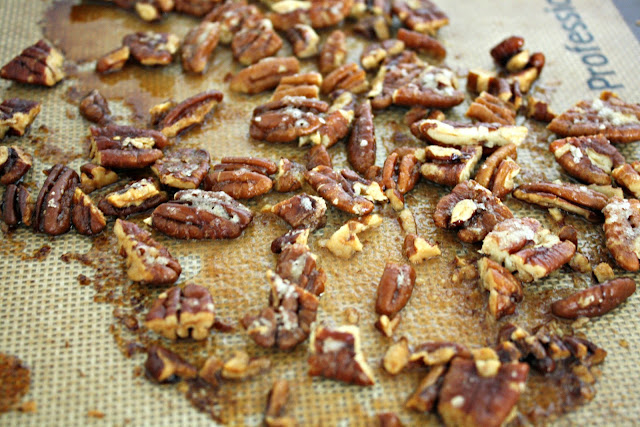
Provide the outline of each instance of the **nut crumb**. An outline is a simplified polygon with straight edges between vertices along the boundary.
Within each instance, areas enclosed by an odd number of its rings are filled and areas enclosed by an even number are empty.
[[[618,341],[619,345],[624,348],[627,349],[629,348],[629,344],[627,340],[622,339]]]
[[[37,411],[37,405],[35,401],[28,401],[18,405],[16,409],[20,412],[27,413],[36,413]]]
[[[90,417],[99,419],[103,419],[105,416],[106,415],[102,412],[97,410],[90,410],[87,412],[87,416]]]

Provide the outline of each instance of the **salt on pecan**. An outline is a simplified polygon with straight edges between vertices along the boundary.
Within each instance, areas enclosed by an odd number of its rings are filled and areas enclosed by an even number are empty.
[[[354,94],[358,94],[366,91],[369,86],[366,77],[366,72],[354,63],[348,63],[335,69],[325,76],[321,87],[322,93],[329,94],[343,90],[348,91]]]
[[[192,379],[197,377],[198,372],[196,368],[176,354],[165,348],[157,345],[151,345],[147,350],[147,359],[145,362],[145,372],[148,377],[159,383],[171,382],[177,378],[188,379]]]
[[[311,252],[306,243],[293,243],[283,247],[278,259],[275,272],[279,277],[293,285],[301,288],[317,296],[323,293],[325,289],[326,275],[323,269],[318,267],[316,263],[317,257]]]
[[[616,183],[625,189],[635,197],[638,198],[640,195],[640,171],[640,162],[637,161],[630,164],[621,164],[611,171],[611,176],[615,179]]]
[[[165,116],[158,123],[157,127],[166,137],[173,137],[177,135],[182,131],[195,125],[203,123],[207,114],[215,108],[223,99],[224,95],[220,91],[214,90],[203,92],[186,99],[169,110]]]
[[[574,319],[580,316],[591,317],[602,316],[615,308],[621,304],[636,291],[636,285],[634,280],[629,278],[620,278],[611,280],[605,282],[577,292],[561,300],[555,301],[551,306],[552,313],[559,317]]]
[[[96,207],[92,200],[79,188],[76,188],[74,193],[73,200],[72,221],[73,225],[80,234],[92,236],[101,233],[106,226],[106,220],[101,210]]]
[[[511,211],[497,198],[488,190],[472,180],[468,180],[455,186],[449,195],[444,196],[438,203],[433,216],[435,224],[438,228],[453,229],[459,229],[458,236],[462,241],[472,243],[482,241],[485,237],[495,226],[503,221],[513,217]]]
[[[131,55],[131,49],[127,46],[121,46],[106,54],[98,59],[96,63],[96,72],[101,73],[107,73],[119,71],[123,69],[125,64],[129,59]]]
[[[389,20],[384,17],[385,16],[376,15],[372,16],[369,16],[358,19],[353,28],[354,33],[361,35],[368,39],[386,40],[390,39]]]
[[[315,56],[319,53],[319,44],[320,38],[313,28],[309,25],[303,24],[296,24],[295,26],[285,31],[285,36],[290,43],[291,43],[294,54],[299,58],[307,58]]]
[[[585,186],[577,184],[542,182],[522,184],[513,191],[513,197],[540,206],[548,208],[559,208],[564,210],[584,217],[591,222],[602,222],[602,216],[601,212],[608,202],[609,198],[603,194],[590,189]]]
[[[272,207],[270,211],[284,220],[294,229],[304,228],[313,231],[323,227],[326,223],[326,202],[321,198],[303,193],[280,202]]]
[[[361,349],[359,327],[352,325],[347,325],[336,327],[325,327],[321,326],[314,330],[310,340],[310,347],[311,355],[308,360],[310,366],[309,375],[314,376],[320,376],[362,386],[369,386],[375,383],[373,373],[366,361]]]
[[[497,320],[507,315],[515,313],[516,304],[523,300],[523,290],[520,281],[513,276],[506,268],[489,258],[483,257],[478,262],[478,268],[482,287],[490,292],[488,306],[491,314]]]
[[[274,88],[278,85],[282,77],[295,74],[299,72],[300,65],[298,60],[294,57],[275,57],[271,58],[265,58],[250,66],[242,70],[232,77],[230,84],[230,89],[237,92],[250,94],[254,94]]]
[[[481,253],[487,255],[493,260],[504,265],[509,271],[517,271],[519,279],[526,282],[534,281],[547,276],[571,260],[576,250],[575,244],[568,240],[561,241],[559,237],[543,227],[535,218],[512,218],[499,223],[484,239]]]
[[[185,37],[182,44],[181,53],[181,58],[183,70],[196,73],[203,73],[205,70],[210,57],[213,52],[216,48],[218,44],[220,36],[220,27],[219,23],[215,23],[204,21],[197,26],[190,30]]]
[[[602,135],[570,137],[554,141],[550,146],[550,150],[554,155],[557,161],[571,176],[575,177],[584,182],[591,184],[606,185],[611,183],[611,176],[612,170],[624,164],[625,160],[615,147]]]
[[[327,38],[320,52],[318,60],[318,66],[321,73],[326,75],[344,64],[347,55],[346,40],[346,34],[340,30],[334,30]]]
[[[114,172],[101,166],[90,163],[80,166],[81,175],[80,176],[80,187],[84,193],[88,194],[96,190],[117,182],[119,178],[117,174]]]
[[[95,163],[106,168],[131,169],[139,169],[149,166],[164,155],[160,149],[168,145],[168,141],[164,135],[158,131],[134,128],[135,127],[110,124],[102,128],[90,127],[91,151],[90,155]]]
[[[416,274],[414,268],[407,264],[399,264],[387,261],[377,289],[377,294],[375,307],[376,313],[388,316],[392,318],[397,315],[408,302],[411,296],[415,284]]]
[[[347,144],[347,159],[356,172],[364,174],[375,164],[376,152],[376,147],[375,130],[373,120],[373,116],[370,102],[366,100],[358,106],[355,112],[355,119],[351,135]]]
[[[166,152],[164,157],[156,161],[151,168],[162,184],[175,188],[182,189],[193,189],[198,188],[208,172],[210,167],[209,163],[210,159],[209,153],[205,150],[188,148],[180,148],[173,151]]]
[[[356,194],[352,186],[343,176],[327,166],[320,165],[305,173],[305,178],[307,181],[321,197],[340,210],[357,215],[366,215],[372,212],[374,206],[372,202],[364,197]]]
[[[17,98],[11,98],[0,102],[0,140],[4,138],[8,134],[12,135],[23,136],[28,128],[33,122],[41,110],[41,105],[38,101],[33,101]]]
[[[180,41],[179,37],[174,34],[168,33],[159,33],[148,31],[150,32],[138,32],[127,35],[123,38],[122,44],[129,47],[130,51],[131,57],[143,65],[169,65],[173,60],[173,58],[179,47]]]
[[[269,192],[273,185],[273,181],[268,176],[278,171],[275,163],[267,159],[248,157],[224,157],[218,165],[217,163],[205,178],[204,183],[204,189],[208,191],[222,191],[229,195],[235,199],[249,199]]]
[[[613,197],[602,211],[605,217],[604,229],[606,242],[606,246],[619,266],[628,271],[637,271],[640,267],[640,233],[637,225],[640,224],[640,201],[633,199],[627,200]]]
[[[408,48],[424,54],[438,61],[442,61],[446,56],[446,48],[436,39],[426,34],[415,31],[408,30],[404,28],[400,28],[397,34],[397,38],[404,43],[404,45]]]
[[[15,227],[21,223],[28,227],[31,226],[34,210],[34,202],[32,197],[27,188],[22,184],[9,184],[4,191],[1,208],[2,208],[2,219],[8,227]]]
[[[46,86],[51,87],[55,85],[65,77],[63,67],[65,59],[61,52],[54,48],[46,40],[39,40],[37,43],[24,49],[21,53],[6,64],[0,70],[0,77],[4,79],[11,80],[22,83]]]
[[[180,265],[167,249],[152,238],[151,234],[134,223],[118,219],[114,226],[114,233],[118,240],[118,252],[126,258],[127,277],[134,281],[148,284],[159,285],[170,284],[176,282],[182,270]]]
[[[5,185],[12,184],[20,180],[32,167],[33,159],[31,155],[18,146],[0,146],[0,184]]]
[[[234,35],[246,27],[251,27],[265,17],[262,13],[255,5],[247,5],[245,0],[236,2],[227,2],[221,3],[207,14],[203,19],[204,22],[217,22],[220,26],[220,42],[224,44],[231,44]]]
[[[303,146],[309,143],[315,146],[331,147],[348,135],[351,129],[355,114],[356,105],[354,96],[351,92],[345,91],[340,94],[333,102],[327,113],[323,118],[324,122],[321,127],[312,134],[299,138],[299,145]],[[330,161],[329,164],[322,163],[327,166],[331,166]]]
[[[306,169],[303,165],[285,158],[281,158],[278,163],[278,171],[274,178],[274,187],[277,192],[287,192],[299,190],[301,188],[304,181],[304,173]]]
[[[324,120],[320,115],[328,110],[328,105],[323,101],[302,97],[285,97],[277,101],[271,101],[255,108],[253,112],[253,116],[250,127],[250,134],[252,138],[271,142],[290,142],[304,136],[310,135],[322,126]]]
[[[382,222],[382,218],[376,214],[371,214],[363,217],[357,220],[350,220],[342,226],[325,242],[323,242],[324,246],[334,255],[340,258],[349,259],[357,252],[363,251],[363,245],[357,235],[371,228],[379,226]]]
[[[48,175],[37,197],[34,212],[33,222],[32,224],[35,231],[42,232],[52,235],[59,235],[68,232],[71,226],[72,206],[73,196],[79,180],[77,173],[66,166],[59,164],[55,164],[51,169],[46,172]]]
[[[166,235],[182,239],[228,239],[238,237],[249,224],[253,218],[252,212],[223,192],[215,192],[199,190],[182,190],[175,194],[174,201],[162,204],[155,209],[151,218],[152,226]]]
[[[309,73],[302,73],[289,76],[284,76],[281,80],[272,96],[271,100],[276,101],[288,96],[301,96],[309,98],[319,98],[320,86],[323,80],[321,74],[314,72]]]
[[[397,89],[407,85],[419,76],[422,71],[426,69],[428,65],[419,60],[415,52],[406,50],[400,54],[392,58],[387,57],[383,62],[371,84],[371,89],[367,95],[371,100],[373,109],[383,109],[389,107],[393,102],[393,95]]]
[[[405,237],[403,245],[403,252],[404,254],[412,264],[420,264],[429,259],[441,255],[441,252],[439,246],[430,242],[414,233],[408,233]]]
[[[518,146],[523,142],[527,135],[528,129],[523,126],[502,126],[498,124],[488,123],[482,123],[470,124],[429,119],[424,119],[414,123],[411,127],[411,132],[420,139],[438,145],[460,147],[471,145],[479,145],[487,149],[497,148],[509,144],[514,144]]]
[[[471,146],[463,147],[459,150],[455,148],[433,145],[425,147],[425,162],[421,165],[420,170],[423,177],[428,180],[442,185],[453,186],[469,179],[473,170],[480,159],[482,155],[482,148],[478,146]]]
[[[406,84],[399,87],[392,93],[392,102],[397,105],[411,106],[420,105],[429,108],[450,108],[463,102],[464,98],[464,92],[457,90],[457,80],[453,72],[447,68],[432,66],[427,66],[419,74]]]
[[[392,5],[392,9],[405,26],[420,33],[427,33],[433,35],[442,27],[449,24],[449,19],[447,15],[432,2],[429,0],[393,0]]]
[[[503,125],[515,125],[515,118],[516,112],[513,105],[487,92],[482,92],[471,104],[465,115],[481,122],[490,123],[499,123]]]
[[[155,179],[149,178],[145,178],[132,182],[126,185],[122,188],[105,196],[97,205],[104,214],[111,216],[116,216],[120,218],[124,218],[130,215],[146,211],[155,207],[168,200],[167,193],[160,190],[159,184]]]
[[[93,90],[86,96],[82,100],[79,106],[79,110],[82,116],[92,122],[102,125],[109,123],[111,120],[111,112],[108,105],[108,101],[104,97],[98,90]]]
[[[366,70],[376,70],[384,60],[388,57],[400,54],[405,49],[405,44],[401,40],[395,39],[391,39],[378,43],[370,44],[366,46],[361,55],[360,60],[362,67]]]
[[[315,0],[313,1],[287,1],[274,3],[271,8],[273,12],[268,14],[268,18],[272,21],[275,27],[279,30],[286,30],[297,24],[307,24],[317,29],[334,26],[344,20],[348,15],[353,4],[353,0]]]
[[[283,41],[273,28],[272,22],[268,19],[263,19],[254,23],[250,26],[247,26],[234,35],[231,43],[231,47],[234,58],[244,65],[250,65],[255,63],[264,58],[275,55],[283,45]]]

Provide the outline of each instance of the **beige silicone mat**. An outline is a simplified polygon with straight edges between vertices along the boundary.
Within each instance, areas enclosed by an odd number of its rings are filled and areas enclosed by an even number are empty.
[[[194,409],[175,386],[155,386],[138,374],[143,355],[126,358],[114,338],[130,339],[114,315],[114,308],[129,314],[135,301],[146,308],[159,290],[131,284],[122,276],[123,261],[114,254],[111,228],[94,240],[72,233],[53,239],[22,228],[0,238],[0,351],[18,356],[33,369],[31,390],[25,399],[37,402],[37,413],[24,414],[16,412],[0,415],[0,425],[206,425],[213,421]],[[1,0],[0,5],[0,63],[4,63],[45,34],[79,66],[69,70],[73,77],[49,90],[0,81],[1,98],[18,97],[41,100],[43,107],[28,136],[4,139],[1,144],[17,144],[35,155],[35,166],[24,179],[41,185],[45,177],[40,171],[61,160],[77,169],[87,159],[86,137],[89,124],[77,114],[76,95],[98,87],[109,99],[121,122],[145,123],[147,107],[170,97],[179,100],[208,88],[224,90],[225,101],[202,128],[184,135],[178,144],[208,148],[214,161],[225,155],[285,156],[302,161],[305,150],[293,146],[258,143],[248,138],[248,121],[253,107],[267,99],[268,95],[249,98],[228,93],[224,76],[239,69],[231,60],[228,48],[220,46],[208,71],[203,77],[183,76],[178,63],[163,69],[145,69],[131,64],[119,75],[98,78],[92,74],[93,59],[117,46],[125,33],[145,29],[172,30],[182,37],[196,21],[185,16],[172,16],[159,24],[144,24],[133,15],[98,4],[28,0]],[[390,379],[378,367],[388,343],[373,327],[375,290],[386,260],[401,261],[402,234],[391,210],[383,209],[383,226],[365,235],[365,250],[349,261],[339,261],[317,244],[348,218],[332,210],[326,227],[313,235],[309,243],[328,275],[327,290],[320,300],[319,321],[345,323],[344,309],[352,306],[359,311],[364,350],[379,382],[367,389],[307,377],[306,343],[287,354],[259,349],[241,329],[225,334],[214,332],[206,343],[180,343],[172,348],[196,364],[211,353],[227,358],[235,348],[273,359],[272,370],[248,382],[225,384],[221,392],[222,416],[231,425],[260,425],[267,391],[275,378],[289,378],[293,390],[287,413],[303,425],[371,425],[377,412],[396,411],[407,426],[438,423],[436,418],[403,411],[403,402],[421,379],[415,372]],[[612,3],[593,0],[540,1],[506,0],[487,2],[452,0],[439,2],[452,20],[438,35],[448,49],[447,63],[463,75],[468,67],[492,68],[489,49],[506,35],[524,35],[528,49],[545,53],[548,62],[540,79],[557,112],[600,91],[588,88],[589,66],[612,84],[623,99],[638,103],[640,46]],[[444,255],[417,268],[418,283],[396,335],[409,337],[412,343],[445,338],[468,344],[490,343],[505,320],[531,327],[548,318],[548,302],[592,283],[592,277],[564,271],[527,290],[517,314],[497,323],[486,314],[486,296],[474,283],[451,284],[454,255],[472,255],[478,248],[458,243],[453,234],[433,228],[432,214],[435,202],[447,190],[422,182],[407,198],[423,235],[440,242]],[[257,216],[239,240],[219,242],[179,242],[154,234],[182,262],[181,284],[189,281],[210,287],[219,316],[236,319],[267,304],[268,287],[264,272],[276,264],[268,243],[287,229],[281,220],[258,212],[263,204],[276,202],[291,195],[271,194],[248,203]],[[640,341],[636,332],[640,324],[640,304],[635,294],[624,306],[591,323],[582,331],[609,352],[594,401],[555,422],[559,425],[635,425],[640,418]],[[529,123],[532,133],[519,152],[523,180],[542,177],[554,180],[562,175],[547,150],[549,133]],[[378,165],[395,146],[417,144],[402,121],[402,111],[396,110],[377,116]],[[599,227],[570,216],[566,220],[581,230],[580,249],[594,263],[608,259]],[[556,230],[547,213],[510,200],[506,201],[518,216],[534,216]],[[70,253],[87,260],[102,259],[97,268],[74,260],[63,262],[61,256]],[[621,148],[628,161],[640,159],[638,143]],[[346,165],[343,145],[330,149],[336,166]],[[566,50],[579,38],[592,41],[580,45],[583,53]],[[362,46],[352,42],[349,56],[356,61]],[[45,245],[52,248],[46,256],[32,256]],[[88,417],[89,410],[102,412],[104,419]],[[465,112],[465,105],[454,109],[453,115]],[[562,28],[578,28],[579,36]]]

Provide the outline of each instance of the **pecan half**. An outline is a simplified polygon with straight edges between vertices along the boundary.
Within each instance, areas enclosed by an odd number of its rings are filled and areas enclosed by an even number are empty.
[[[96,72],[101,73],[107,73],[119,71],[123,69],[125,64],[129,59],[131,55],[131,49],[127,46],[121,46],[99,58],[96,63]]]
[[[420,170],[422,176],[428,180],[442,185],[453,186],[469,179],[471,174],[482,155],[482,147],[474,146],[463,147],[459,150],[454,148],[433,145],[425,147],[425,162],[421,165]]]
[[[598,285],[579,291],[566,298],[554,302],[551,306],[552,313],[557,316],[572,319],[578,318],[579,316],[592,317],[602,316],[615,308],[621,304],[636,291],[636,285],[634,280],[629,278],[620,278],[607,281]]]
[[[219,0],[175,0],[175,11],[198,17],[205,15],[214,9],[220,2]]]
[[[274,187],[277,192],[287,192],[299,190],[301,188],[304,181],[304,173],[307,169],[302,165],[285,158],[281,158],[278,164],[278,171],[274,179]]]
[[[292,1],[278,2],[272,5],[272,9],[273,13],[268,14],[268,18],[272,21],[275,27],[280,30],[286,30],[297,24],[308,24],[317,29],[334,26],[344,20],[348,15],[353,4],[353,0],[316,0],[312,1]]]
[[[203,92],[186,99],[174,107],[170,109],[158,124],[157,127],[166,137],[173,137],[177,135],[182,131],[197,124],[202,124],[207,114],[223,100],[224,95],[220,91],[214,90]]]
[[[325,76],[321,88],[323,94],[331,94],[337,91],[344,90],[356,94],[362,93],[368,89],[368,82],[366,78],[366,72],[360,68],[356,63],[348,63],[335,69]]]
[[[352,132],[347,145],[347,158],[349,162],[357,172],[364,174],[375,164],[376,152],[376,147],[375,130],[373,120],[373,116],[370,102],[367,100],[360,104],[355,112],[355,119]]]
[[[627,143],[640,140],[640,105],[627,103],[611,92],[603,91],[599,97],[591,101],[584,100],[579,102],[573,107],[567,110],[555,118],[546,128],[561,136],[576,136],[601,134],[612,143]]]
[[[31,226],[34,209],[34,201],[27,188],[22,184],[11,184],[6,187],[3,195],[2,208],[2,220],[10,227],[15,227],[21,223],[28,227]]]
[[[244,28],[234,36],[231,43],[231,47],[234,58],[244,65],[250,65],[255,63],[264,58],[275,55],[283,45],[283,41],[273,28],[271,21],[267,19],[263,19],[250,26]]]
[[[408,303],[415,285],[416,274],[414,269],[410,265],[387,262],[385,267],[377,289],[377,295],[375,309],[377,314],[383,314],[393,318]]]
[[[294,229],[304,228],[313,231],[323,227],[326,223],[326,202],[321,198],[313,196],[304,193],[282,201],[271,208],[271,212],[282,218]]]
[[[41,105],[39,102],[16,98],[11,98],[0,102],[0,139],[4,138],[8,133],[12,135],[23,136],[28,128],[33,122],[41,110]]]
[[[318,73],[312,72],[310,73],[304,73],[287,76],[282,77],[271,99],[273,101],[281,99],[287,96],[303,96],[309,98],[319,98],[320,86],[322,83],[322,76]]]
[[[276,273],[279,277],[293,285],[297,286],[317,296],[323,293],[325,288],[326,276],[323,269],[316,266],[316,256],[311,252],[306,244],[296,243],[284,246],[279,256],[276,267]]]
[[[250,134],[252,138],[271,142],[290,142],[304,136],[312,134],[322,126],[324,120],[319,114],[328,111],[328,105],[323,101],[302,97],[285,97],[277,101],[272,101],[255,108],[253,112],[253,116],[250,127]]]
[[[360,59],[362,66],[365,70],[376,70],[384,60],[388,57],[394,56],[399,54],[403,51],[405,46],[403,42],[397,39],[389,39],[391,40],[386,40],[380,43],[374,43],[366,46],[361,55]]]
[[[19,146],[0,146],[0,184],[5,185],[12,184],[20,180],[31,168],[33,160],[32,156],[24,151]]]
[[[319,52],[319,43],[320,39],[318,35],[311,26],[303,24],[297,24],[285,32],[285,36],[290,43],[291,43],[294,54],[299,58],[308,58],[317,55]]]
[[[403,195],[412,190],[419,180],[420,176],[420,170],[421,162],[417,156],[424,159],[422,154],[414,150],[412,152],[402,153],[396,152],[392,152],[385,161],[382,171],[381,184],[385,190],[396,190]]]
[[[370,40],[388,40],[391,36],[389,28],[389,20],[382,16],[377,16],[369,16],[358,19],[353,28],[354,33],[361,35]]]
[[[320,376],[362,386],[369,386],[375,383],[373,373],[366,361],[360,347],[360,336],[359,327],[352,325],[331,328],[320,326],[312,334],[310,346],[311,354],[308,360],[310,366],[309,375],[314,376]]]
[[[196,368],[176,354],[165,348],[155,345],[151,345],[147,351],[147,359],[145,362],[145,370],[148,377],[159,383],[170,382],[175,381],[177,378],[188,379],[194,378],[199,374]]]
[[[173,287],[160,294],[151,307],[145,318],[145,326],[151,330],[171,340],[190,337],[196,340],[203,340],[207,338],[210,330],[213,326],[215,318],[213,299],[208,289],[202,286],[189,284],[182,289],[178,287]]]
[[[397,38],[404,43],[406,47],[427,55],[428,56],[438,61],[442,61],[446,56],[446,47],[436,39],[426,34],[414,31],[408,30],[404,28],[400,28],[397,34]]]
[[[210,157],[207,151],[199,149],[185,148],[181,148],[165,153],[164,157],[155,162],[151,168],[162,184],[175,188],[184,189],[193,189],[198,188],[208,172]]]
[[[557,140],[552,143],[549,148],[554,155],[557,161],[570,175],[590,184],[606,185],[611,183],[611,173],[613,169],[624,164],[625,160],[615,147],[602,135],[593,136],[571,137]]]
[[[272,58],[266,58],[242,70],[232,77],[230,84],[230,89],[237,92],[252,94],[258,93],[275,88],[279,83],[282,77],[292,75],[298,73],[300,68],[299,61],[294,57],[274,57]]]
[[[605,217],[604,229],[607,249],[610,251],[616,262],[620,267],[628,271],[637,271],[640,267],[640,263],[638,259],[640,256],[640,234],[638,226],[640,223],[640,201],[633,199],[625,200],[627,199],[613,198],[602,211]]]
[[[352,186],[343,176],[327,166],[320,165],[304,174],[307,181],[321,197],[340,210],[356,215],[366,215],[372,212],[374,206],[372,202],[363,197],[356,194]]]
[[[235,199],[249,199],[269,192],[273,186],[273,182],[268,176],[277,170],[275,163],[267,159],[248,157],[227,157],[222,159],[220,164],[214,165],[212,171],[205,177],[204,184],[205,191],[222,191],[229,195]]]
[[[325,146],[320,144],[318,145],[313,145],[306,155],[306,166],[307,170],[311,170],[319,166],[324,166],[332,168],[331,158]]]
[[[131,34],[125,36],[122,42],[123,46],[129,46],[131,57],[143,65],[169,65],[173,60],[174,55],[178,50],[180,43],[179,37],[170,33],[158,33],[157,32],[138,32]]]
[[[106,226],[106,220],[101,210],[97,208],[91,199],[80,188],[76,188],[73,197],[73,202],[72,221],[73,225],[80,234],[92,236],[101,233]]]
[[[346,39],[345,33],[340,30],[334,30],[327,38],[320,52],[320,55],[318,59],[318,63],[319,71],[323,74],[327,74],[333,71],[343,65],[346,59],[347,54]]]
[[[292,427],[296,425],[295,420],[284,416],[284,408],[289,398],[289,384],[287,380],[281,379],[277,379],[274,383],[267,396],[267,403],[265,411],[265,423],[267,427]]]
[[[556,183],[544,182],[539,182],[520,185],[513,192],[513,197],[531,203],[548,208],[559,208],[564,210],[584,217],[591,222],[601,222],[603,218],[601,212],[603,208],[607,205],[609,198],[603,194],[579,184]]]
[[[90,127],[91,149],[91,156],[95,164],[108,168],[129,169],[140,169],[151,165],[163,156],[161,149],[167,145],[168,141],[164,135],[157,131],[136,128],[129,126],[110,124],[103,128]]]
[[[458,236],[462,241],[472,243],[482,241],[485,237],[496,225],[505,220],[513,217],[512,212],[497,199],[491,192],[474,181],[470,179],[455,186],[450,194],[441,198],[437,205],[433,216],[435,224],[438,228],[459,229]]]
[[[182,44],[181,53],[181,58],[183,70],[202,74],[205,70],[210,57],[212,53],[216,48],[218,44],[220,36],[220,27],[219,23],[215,23],[204,21],[197,26],[190,30],[185,37]]]
[[[464,92],[457,90],[457,80],[453,72],[450,69],[433,66],[427,66],[414,78],[406,84],[396,89],[392,94],[392,100],[395,105],[414,106],[419,105],[429,108],[450,108],[464,102]]]
[[[505,145],[512,144],[519,146],[527,136],[528,130],[525,126],[502,126],[498,124],[488,123],[481,123],[471,124],[429,119],[424,119],[416,122],[411,126],[411,132],[418,138],[437,145],[460,147],[471,145],[480,145],[486,148],[497,148]]]
[[[72,201],[75,190],[79,180],[77,173],[66,166],[60,164],[56,164],[48,171],[48,175],[40,191],[36,200],[35,211],[33,221],[33,227],[35,231],[43,232],[52,235],[59,235],[68,232],[71,226]]]
[[[203,21],[208,22],[217,22],[220,26],[220,42],[224,44],[232,43],[233,36],[244,28],[252,26],[265,17],[255,5],[247,5],[245,0],[237,2],[225,2],[220,4],[204,17]]]
[[[111,121],[111,112],[108,105],[108,101],[104,97],[98,90],[93,90],[85,97],[84,97],[79,106],[79,110],[82,116],[86,119],[97,124],[104,125]]]
[[[315,146],[321,145],[327,147],[331,147],[348,135],[351,129],[356,107],[354,94],[345,91],[338,96],[334,101],[324,117],[324,122],[320,128],[310,135],[304,136],[299,139],[299,145],[305,145],[309,142]],[[330,161],[329,164],[322,163],[327,166],[331,166]]]
[[[223,192],[216,192],[197,190],[182,190],[175,194],[174,201],[162,204],[155,209],[151,217],[153,227],[165,234],[179,239],[228,239],[238,237],[249,224],[253,217],[252,212]]]
[[[403,245],[403,252],[412,264],[420,264],[431,258],[441,255],[441,252],[437,244],[433,244],[425,239],[413,233],[408,233],[405,237]]]
[[[515,312],[516,304],[523,300],[523,291],[521,283],[505,268],[496,262],[488,258],[484,257],[478,261],[478,268],[482,287],[490,292],[488,308],[490,312],[496,320]]]
[[[422,33],[426,33],[434,35],[439,29],[449,23],[449,19],[447,15],[432,2],[429,0],[393,0],[392,5],[392,9],[405,26],[415,31]]]
[[[358,220],[350,220],[333,233],[329,240],[324,243],[324,246],[334,255],[340,258],[349,259],[357,252],[361,252],[363,248],[362,242],[358,239],[358,234],[367,230],[373,227],[377,227],[382,223],[382,219],[378,214],[373,214],[362,217]]]
[[[640,196],[640,173],[637,171],[640,170],[640,162],[634,162],[631,164],[623,164],[617,167],[611,172],[611,176],[613,177],[617,184],[624,188],[636,198]]]
[[[111,216],[116,216],[120,218],[124,218],[130,215],[143,212],[153,208],[168,200],[167,193],[160,190],[160,186],[156,180],[151,178],[145,178],[128,184],[121,189],[106,195],[97,205],[104,214]]]
[[[118,241],[118,252],[126,258],[127,276],[133,281],[149,284],[158,285],[170,284],[176,282],[182,270],[180,265],[167,249],[152,238],[150,233],[131,222],[117,219],[113,229]]]
[[[503,101],[503,100],[487,92],[482,92],[471,104],[465,115],[481,122],[490,123],[499,123],[503,125],[515,125],[515,118],[516,112],[514,107],[511,103]]]
[[[515,160],[517,158],[517,154],[515,145],[510,144],[500,148],[490,155],[480,168],[475,178],[476,181],[492,191],[495,196],[502,200],[511,193],[514,187],[514,179],[519,173],[521,168]]]
[[[0,77],[4,79],[16,81],[22,83],[46,86],[53,86],[63,79],[65,75],[63,68],[65,58],[58,50],[53,47],[45,40],[40,40],[35,44],[26,48],[21,53],[6,64],[0,70]]]
[[[80,179],[80,187],[84,193],[88,194],[96,190],[117,182],[119,178],[117,174],[114,172],[101,166],[96,165],[92,163],[87,163],[80,167],[81,174]]]
[[[419,60],[414,52],[406,50],[395,57],[385,59],[376,76],[371,84],[371,90],[367,95],[371,100],[373,109],[383,109],[389,107],[393,102],[393,94],[400,88],[404,87],[416,79],[428,66],[428,65]]]
[[[543,227],[535,218],[512,218],[504,221],[495,226],[491,232],[484,239],[481,253],[487,255],[497,262],[502,263],[510,271],[517,271],[519,279],[528,282],[540,279],[547,276],[570,261],[575,253],[576,247],[574,243],[568,240],[561,241],[559,237]]]

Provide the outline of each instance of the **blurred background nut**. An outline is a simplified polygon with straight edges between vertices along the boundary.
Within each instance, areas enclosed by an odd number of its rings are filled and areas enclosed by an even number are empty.
[[[129,47],[125,45],[118,48],[106,54],[97,60],[96,65],[96,72],[101,73],[107,73],[119,71],[123,69],[125,64],[130,59],[131,51]]]
[[[15,183],[21,179],[31,168],[33,160],[32,156],[21,148],[17,146],[0,146],[0,184],[6,185]]]
[[[79,106],[79,110],[82,116],[92,122],[103,125],[111,121],[111,117],[110,116],[111,112],[108,105],[108,101],[104,97],[98,90],[92,90],[87,96],[83,98]]]
[[[21,53],[6,64],[0,70],[0,77],[6,79],[28,84],[39,85],[51,87],[55,85],[65,77],[65,73],[63,68],[65,59],[61,52],[54,48],[46,41],[42,39],[35,44],[24,49]]]
[[[168,33],[160,33],[149,31],[147,32],[138,32],[124,36],[122,43],[123,45],[129,47],[131,56],[137,61],[143,65],[151,66],[152,65],[168,65],[173,61],[173,57],[180,45],[180,38],[174,34]]]
[[[39,102],[16,98],[11,98],[0,102],[0,140],[4,138],[7,134],[20,136],[24,135],[27,129],[33,122],[41,110],[41,105]]]

